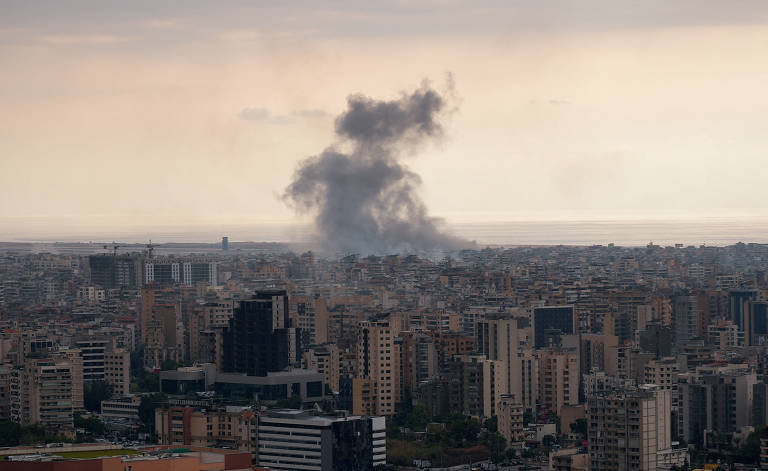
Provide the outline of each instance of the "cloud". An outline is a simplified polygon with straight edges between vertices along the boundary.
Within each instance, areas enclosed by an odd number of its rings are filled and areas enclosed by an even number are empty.
[[[324,110],[318,109],[303,109],[299,110],[292,111],[293,116],[305,118],[321,118],[330,116],[330,114]]]
[[[119,36],[102,34],[68,34],[63,35],[48,35],[40,37],[41,41],[49,44],[58,45],[103,45],[120,43],[128,40],[128,38]]]
[[[179,30],[184,28],[187,24],[186,20],[179,19],[175,18],[153,18],[141,22],[140,25],[146,28],[152,29],[163,30]]]
[[[271,116],[271,112],[264,108],[245,108],[239,113],[240,118],[245,120],[262,121],[269,120]]]
[[[269,109],[258,107],[246,107],[239,113],[239,117],[244,120],[265,122],[271,124],[291,124],[295,122],[297,118],[322,118],[331,115],[325,111],[320,109],[302,109],[293,111],[287,115],[277,114],[273,114]]]

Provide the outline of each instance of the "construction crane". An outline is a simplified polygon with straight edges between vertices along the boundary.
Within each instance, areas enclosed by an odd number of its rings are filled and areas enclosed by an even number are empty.
[[[150,239],[148,244],[147,245],[148,254],[148,258],[153,258],[153,250],[154,252],[155,245],[152,244],[151,239]]]
[[[118,248],[121,246],[117,244],[117,243],[113,241],[112,246],[112,255],[115,256],[116,256]],[[107,245],[105,245],[103,246],[105,250],[109,250],[109,246]]]

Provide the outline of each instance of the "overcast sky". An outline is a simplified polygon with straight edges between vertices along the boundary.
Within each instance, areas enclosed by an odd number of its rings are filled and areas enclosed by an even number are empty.
[[[24,226],[30,220],[108,228],[134,225],[239,224],[294,221],[296,216],[278,199],[299,161],[333,143],[333,117],[345,109],[347,95],[360,92],[382,100],[415,88],[427,77],[439,90],[451,72],[455,81],[458,109],[446,123],[446,140],[409,159],[408,165],[423,177],[422,195],[432,213],[451,222],[550,219],[736,216],[768,214],[768,60],[768,2],[737,0],[421,1],[382,2],[184,1],[4,1],[0,8],[0,224]]]

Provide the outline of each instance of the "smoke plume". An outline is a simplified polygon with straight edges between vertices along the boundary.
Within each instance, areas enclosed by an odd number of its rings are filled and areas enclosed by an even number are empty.
[[[452,250],[470,246],[468,242],[444,233],[441,229],[442,220],[429,216],[426,206],[416,192],[422,179],[400,161],[401,155],[415,152],[425,141],[442,138],[443,128],[440,121],[449,110],[446,98],[425,83],[412,93],[402,93],[398,100],[378,101],[359,94],[348,97],[348,108],[335,121],[336,143],[318,155],[305,159],[295,172],[292,183],[286,188],[283,199],[300,212],[315,213],[315,229],[326,249],[363,254],[379,254]]]

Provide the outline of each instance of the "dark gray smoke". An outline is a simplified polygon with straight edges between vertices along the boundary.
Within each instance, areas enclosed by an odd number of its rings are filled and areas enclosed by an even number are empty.
[[[411,94],[403,93],[398,100],[378,101],[362,95],[353,95],[348,98],[348,109],[335,120],[335,128],[339,141],[319,155],[304,159],[282,197],[301,212],[316,212],[315,225],[321,241],[329,250],[367,254],[453,250],[470,246],[468,242],[446,234],[441,230],[442,221],[430,216],[417,191],[422,179],[399,161],[402,154],[413,152],[426,140],[442,138],[443,130],[440,120],[448,110],[448,104],[441,95],[425,83]]]

